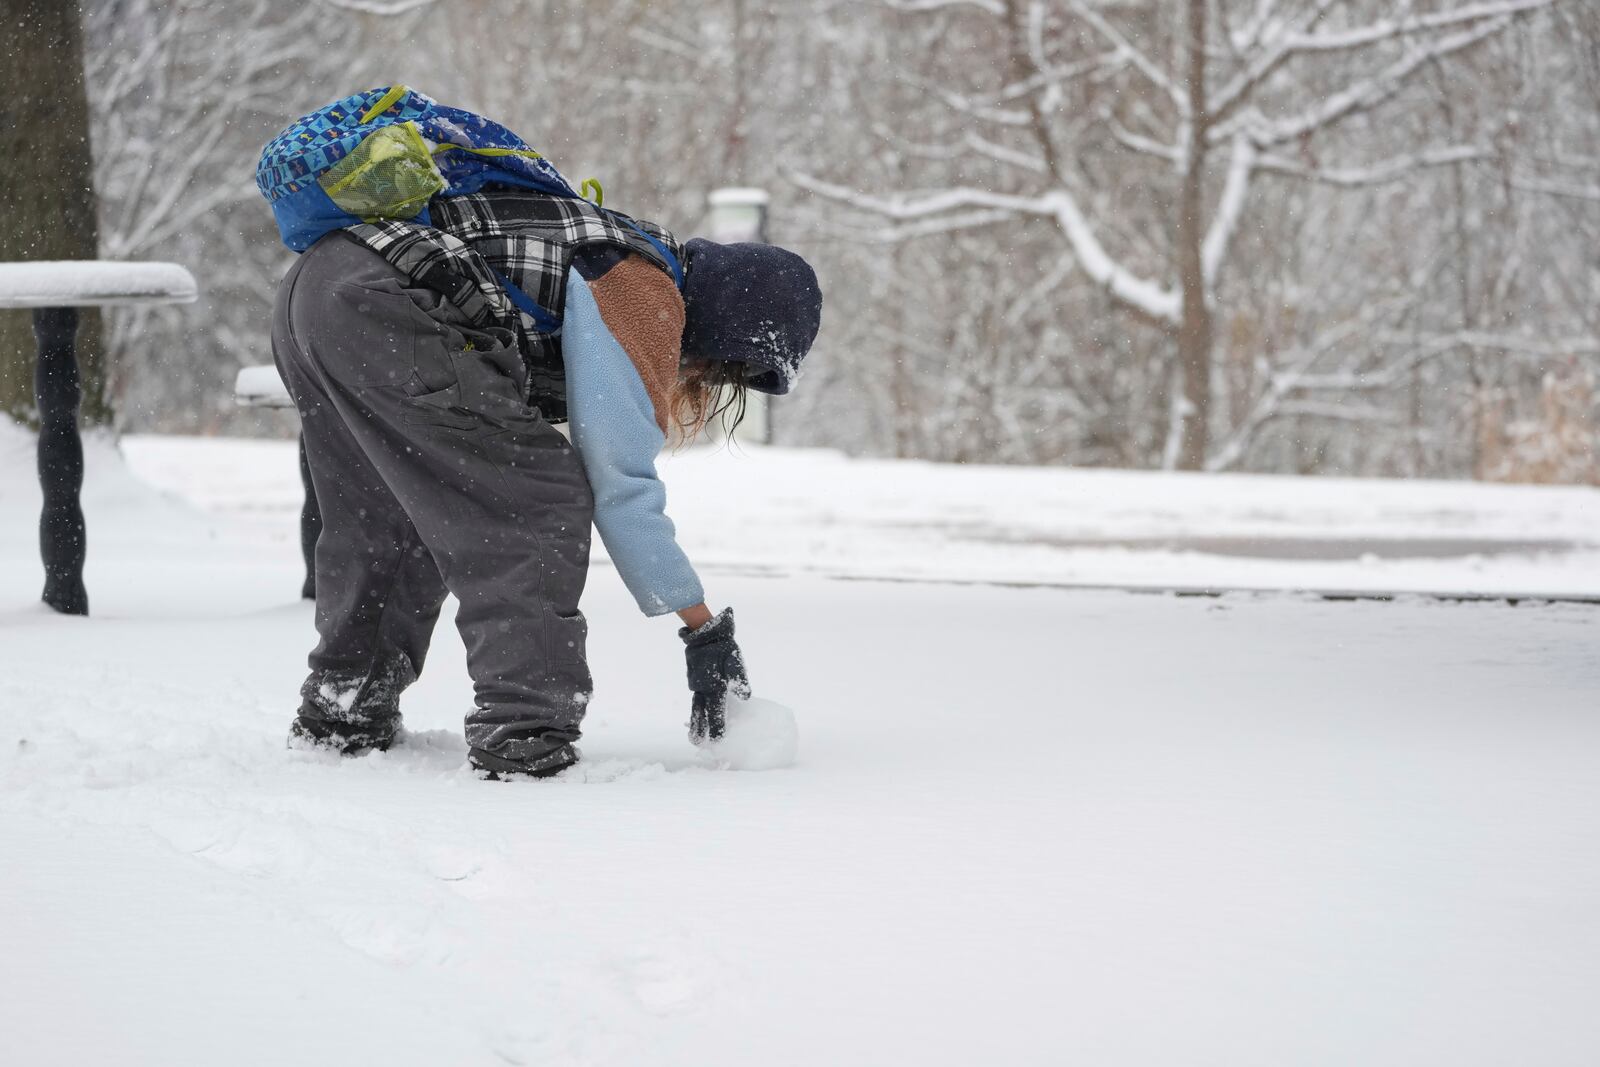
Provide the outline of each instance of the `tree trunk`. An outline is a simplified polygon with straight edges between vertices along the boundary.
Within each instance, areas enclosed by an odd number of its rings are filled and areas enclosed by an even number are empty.
[[[0,0],[0,160],[0,261],[92,259],[99,253],[89,134],[89,113],[84,81],[81,18],[78,0]],[[0,310],[0,413],[31,424],[35,421],[33,389],[36,348],[28,311]],[[84,308],[78,340],[78,359],[83,375],[82,421],[91,424],[109,424],[111,412],[106,392],[98,311]]]
[[[1204,175],[1205,171],[1206,61],[1205,51],[1207,0],[1188,0],[1187,80],[1191,117],[1187,158],[1180,196],[1176,255],[1182,298],[1182,312],[1177,337],[1183,404],[1176,466],[1182,470],[1202,470],[1207,457],[1211,408],[1211,371],[1214,340],[1213,325],[1202,256]]]

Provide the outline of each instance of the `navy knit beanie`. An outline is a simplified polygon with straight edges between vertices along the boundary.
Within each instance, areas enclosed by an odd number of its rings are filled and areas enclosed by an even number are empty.
[[[778,395],[787,394],[820,328],[822,295],[814,272],[801,256],[773,245],[750,243],[721,244],[697,238],[687,242],[688,264],[684,287],[687,314],[682,346],[686,356],[744,364],[746,385],[758,391]]]

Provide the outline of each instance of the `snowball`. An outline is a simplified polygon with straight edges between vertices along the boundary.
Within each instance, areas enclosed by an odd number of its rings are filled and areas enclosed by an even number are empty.
[[[719,741],[706,743],[700,747],[720,766],[734,770],[757,771],[788,767],[796,761],[798,749],[798,730],[794,711],[784,705],[758,697],[743,700],[730,694],[727,702],[725,734]]]

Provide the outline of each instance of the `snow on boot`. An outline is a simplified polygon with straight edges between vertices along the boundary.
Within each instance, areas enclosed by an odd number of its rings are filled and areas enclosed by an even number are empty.
[[[327,748],[345,756],[359,756],[374,750],[385,752],[393,742],[398,731],[398,719],[387,725],[374,724],[371,728],[338,728],[326,722],[313,719],[309,720],[298,717],[292,722],[289,733],[289,748]]]
[[[384,660],[369,672],[317,671],[308,677],[301,690],[302,704],[290,730],[290,745],[305,744],[334,749],[347,756],[360,755],[372,750],[386,750],[393,742],[402,722],[398,705],[400,693],[416,676],[408,660],[402,656]]]

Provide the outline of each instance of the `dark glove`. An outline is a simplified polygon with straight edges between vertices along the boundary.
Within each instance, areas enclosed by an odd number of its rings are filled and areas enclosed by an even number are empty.
[[[725,731],[727,694],[731,693],[742,699],[750,698],[751,691],[742,653],[734,639],[734,619],[732,609],[727,607],[710,622],[695,630],[680,627],[679,634],[686,647],[688,686],[693,695],[689,738],[695,744],[721,739]]]

